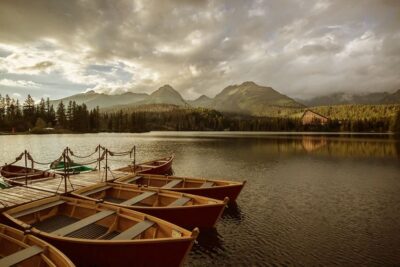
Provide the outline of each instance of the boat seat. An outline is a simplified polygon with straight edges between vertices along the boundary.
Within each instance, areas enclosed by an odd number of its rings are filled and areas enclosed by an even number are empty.
[[[200,187],[201,188],[206,188],[211,187],[215,184],[212,182],[206,181],[208,182],[203,183]]]
[[[156,162],[163,163],[167,163],[169,161],[163,160],[159,160]]]
[[[123,205],[125,205],[130,206],[135,204],[139,202],[156,194],[156,192],[152,191],[148,191],[139,195],[127,200],[120,203],[118,204]]]
[[[62,204],[66,202],[62,200],[58,200],[50,203],[48,203],[38,206],[25,210],[24,210],[11,215],[15,218],[17,218],[30,214],[47,209],[53,207],[54,207]]]
[[[111,210],[106,210],[97,213],[88,217],[82,219],[76,222],[61,228],[51,233],[60,236],[64,236],[69,234],[80,229],[96,222],[102,219],[115,213],[115,211]]]
[[[22,262],[43,252],[43,249],[39,247],[34,245],[35,246],[30,246],[12,254],[0,259],[0,266],[13,266]]]
[[[142,176],[137,176],[133,177],[124,181],[127,183],[132,183],[137,181],[138,180],[142,179],[144,177]]]
[[[161,187],[163,189],[169,189],[174,187],[182,182],[182,180],[175,179],[173,180]]]
[[[154,222],[147,220],[143,220],[145,221],[140,222],[129,228],[125,231],[120,233],[120,234],[116,236],[111,240],[131,240],[138,236],[151,227],[155,224]]]
[[[191,198],[186,197],[182,197],[169,204],[168,207],[172,207],[183,206],[191,200]]]
[[[81,195],[87,196],[93,194],[103,191],[107,190],[108,189],[113,188],[110,186],[105,186],[97,188],[81,193]]]
[[[138,166],[146,168],[151,168],[156,167],[154,165],[140,164]]]

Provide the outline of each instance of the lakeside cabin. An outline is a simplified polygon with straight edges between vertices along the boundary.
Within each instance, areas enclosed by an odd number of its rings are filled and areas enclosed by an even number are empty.
[[[308,109],[308,110],[305,111],[302,116],[301,119],[303,125],[323,125],[327,123],[329,119],[326,117],[313,111]]]

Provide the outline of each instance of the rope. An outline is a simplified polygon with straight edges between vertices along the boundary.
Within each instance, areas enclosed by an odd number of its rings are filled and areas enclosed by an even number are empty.
[[[114,156],[123,156],[130,155],[130,157],[131,157],[134,150],[134,146],[132,149],[128,151],[118,152],[108,151],[109,153],[109,155]]]
[[[84,158],[88,158],[92,156],[97,152],[98,152],[99,148],[99,146],[97,146],[94,152],[88,155],[84,156],[82,156],[74,154],[74,152],[73,151],[69,149],[69,151],[71,155],[72,156],[74,157],[83,159]]]
[[[55,161],[47,162],[41,162],[35,161],[31,155],[29,154],[31,153],[27,153],[27,156],[29,160],[39,165],[49,165],[53,163]]]
[[[22,153],[17,157],[16,157],[14,162],[7,164],[6,164],[2,166],[1,166],[0,170],[4,167],[9,166],[7,165],[12,165],[21,160],[24,155],[24,153]]]

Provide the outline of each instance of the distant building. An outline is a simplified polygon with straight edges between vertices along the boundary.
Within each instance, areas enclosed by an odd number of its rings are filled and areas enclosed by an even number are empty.
[[[328,118],[322,115],[310,110],[306,110],[302,116],[301,119],[303,125],[323,125],[327,123],[328,122]]]

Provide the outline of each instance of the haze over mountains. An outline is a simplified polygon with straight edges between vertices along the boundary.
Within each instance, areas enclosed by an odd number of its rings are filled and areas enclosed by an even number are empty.
[[[301,103],[307,106],[321,106],[332,105],[355,104],[396,104],[400,103],[400,89],[393,93],[382,92],[363,94],[336,93],[324,96],[316,97],[311,99],[305,100],[296,100]]]
[[[97,106],[104,110],[127,109],[144,105],[153,106],[161,104],[173,105],[183,107],[198,107],[214,109],[223,112],[228,112],[260,116],[270,115],[272,113],[281,112],[281,110],[296,109],[303,108],[307,106],[317,106],[351,104],[393,104],[400,103],[400,90],[394,93],[376,93],[360,95],[352,95],[343,93],[339,93],[307,100],[295,100],[287,96],[282,94],[270,87],[261,86],[249,81],[238,85],[232,85],[225,88],[213,98],[203,95],[194,100],[186,100],[173,88],[169,85],[165,85],[150,94],[129,92],[118,95],[108,95],[91,91],[52,101],[56,106],[61,100],[65,103],[70,101],[74,101],[78,104],[85,103],[89,109],[95,108]]]

